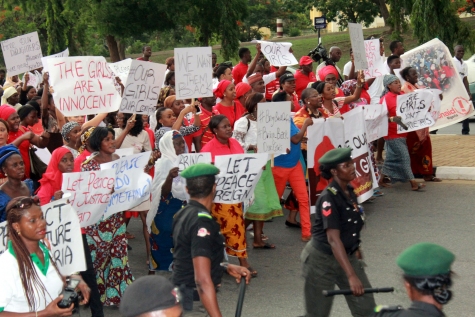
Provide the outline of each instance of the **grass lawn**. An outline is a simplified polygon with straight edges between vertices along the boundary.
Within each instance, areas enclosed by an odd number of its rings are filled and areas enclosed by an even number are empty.
[[[342,50],[343,54],[341,59],[338,64],[339,67],[342,71],[344,64],[350,60],[349,51],[351,45],[348,31],[343,32],[322,34],[322,42],[327,51],[332,46],[339,46]],[[310,50],[316,47],[318,43],[318,37],[316,33],[313,35],[309,35],[297,37],[287,37],[280,39],[274,39],[271,41],[282,41],[291,42],[293,45],[294,54],[297,60],[299,60],[301,56],[308,54]],[[382,36],[386,38],[385,43],[385,55],[388,56],[390,55],[389,45],[391,41],[388,34],[390,28],[388,27],[363,30],[365,38],[371,36],[378,38]],[[413,37],[412,30],[409,30],[403,37],[403,41],[406,51],[418,46],[418,41]],[[166,51],[154,52],[151,59],[153,62],[164,63],[166,58],[173,56],[173,50]],[[243,47],[249,47],[253,55],[256,53],[255,44],[247,42],[240,45]],[[224,60],[220,53],[220,46],[214,46],[213,50],[218,56],[218,62],[223,62]],[[463,20],[475,25],[475,18],[468,18]],[[472,53],[466,49],[465,58],[471,57]],[[138,58],[142,54],[134,54],[126,57]],[[239,60],[236,58],[231,60],[233,64],[237,64]]]

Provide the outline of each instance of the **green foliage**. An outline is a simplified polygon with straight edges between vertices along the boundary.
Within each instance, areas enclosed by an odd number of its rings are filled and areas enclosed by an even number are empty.
[[[392,27],[393,31],[391,35],[391,39],[401,41],[403,33],[407,32],[409,26],[409,22],[408,17],[411,14],[414,0],[385,0],[390,7],[389,15],[388,24]]]
[[[290,37],[293,37],[300,36],[302,33],[300,29],[295,27],[293,27],[289,29],[289,33],[288,33]]]
[[[374,21],[374,19],[380,12],[379,6],[370,0],[316,0],[313,4],[317,10],[321,11],[326,17],[328,21],[338,21],[341,30],[345,29],[348,25],[348,23],[360,23],[367,27]]]

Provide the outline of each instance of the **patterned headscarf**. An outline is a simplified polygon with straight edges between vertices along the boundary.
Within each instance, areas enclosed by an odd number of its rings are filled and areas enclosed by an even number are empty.
[[[382,97],[388,93],[389,92],[388,85],[389,85],[395,81],[400,79],[396,76],[391,74],[388,74],[384,76],[383,80],[383,84],[384,88],[383,92],[381,96]]]
[[[79,126],[79,123],[72,121],[68,122],[62,127],[61,134],[64,140],[67,141],[68,141],[67,138],[68,134],[77,126]]]
[[[356,87],[357,82],[355,79],[351,79],[351,80],[344,81],[340,87],[343,92],[345,96],[349,96],[353,93],[350,92]]]
[[[81,153],[86,149],[86,143],[87,141],[90,137],[92,133],[95,129],[95,127],[89,127],[81,136],[81,145],[78,151]]]
[[[166,86],[161,89],[158,100],[158,105],[160,106],[164,106],[164,102],[167,97],[169,96],[170,92],[173,88],[170,86]]]

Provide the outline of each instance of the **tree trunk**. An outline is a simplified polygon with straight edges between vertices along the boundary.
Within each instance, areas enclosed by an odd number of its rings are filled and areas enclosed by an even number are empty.
[[[126,59],[125,52],[125,43],[123,41],[119,40],[118,39],[117,44],[119,55],[120,60],[122,60]]]
[[[382,17],[385,23],[385,26],[390,26],[391,28],[392,31],[393,29],[394,28],[390,25],[389,24],[388,19],[389,21],[389,11],[387,7],[386,2],[385,0],[373,0],[373,2],[379,6],[380,10],[381,17]]]
[[[120,57],[118,47],[117,41],[115,40],[114,36],[111,35],[107,35],[106,38],[107,44],[109,51],[111,62],[116,62],[120,61]]]

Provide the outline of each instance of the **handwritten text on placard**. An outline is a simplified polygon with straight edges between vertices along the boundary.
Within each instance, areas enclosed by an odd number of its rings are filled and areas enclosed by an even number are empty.
[[[238,155],[224,155],[215,157],[215,166],[220,169],[220,173],[218,176],[216,192],[214,202],[219,203],[226,203],[230,204],[239,203],[249,199],[262,173],[262,168],[267,164],[268,154],[240,154]]]
[[[6,40],[1,42],[2,50],[8,75],[13,76],[42,67],[41,59],[42,55],[41,47],[37,31]]]
[[[47,60],[48,66],[50,70],[50,85],[54,87],[54,91],[53,95],[56,107],[66,116],[73,116],[117,111],[121,101],[121,97],[115,88],[112,77],[112,73],[104,57],[87,57],[75,57],[53,58]]]
[[[385,71],[384,69],[385,67],[383,59],[380,53],[380,44],[379,39],[368,40],[364,41],[366,59],[368,64],[368,68],[364,70],[365,77],[366,79],[379,77],[384,75]]]
[[[194,47],[190,48],[174,48],[175,68],[175,84],[176,98],[179,99],[186,99],[204,97],[209,97],[213,96],[212,81],[212,52],[211,47]]]
[[[291,106],[290,102],[274,102],[270,103],[258,103],[257,130],[257,147],[259,153],[278,154],[286,153],[286,151],[290,146],[290,110]]]
[[[357,23],[348,23],[348,28],[350,36],[351,44],[352,49],[354,58],[355,70],[363,70],[368,68],[368,64],[366,56],[363,33],[362,29],[362,25]]]
[[[0,224],[0,255],[7,250],[8,246],[7,245],[7,222],[5,221],[1,223]]]
[[[280,42],[276,42],[258,41],[261,45],[261,50],[271,65],[276,66],[289,66],[298,64],[298,62],[293,54],[289,51],[292,46],[292,43]]]
[[[211,157],[211,153],[207,152],[202,152],[204,153],[190,153],[180,154],[175,162],[175,166],[179,168],[179,172],[181,172],[187,168],[188,167],[198,163],[210,163],[212,162]]]
[[[69,48],[67,48],[64,51],[53,55],[46,56],[41,58],[41,60],[43,67],[43,73],[45,72],[49,72],[47,60],[51,58],[69,57]]]
[[[429,109],[432,103],[433,97],[432,91],[427,89],[417,90],[410,93],[397,96],[397,107],[396,112],[398,116],[401,116],[402,122],[404,122],[409,129],[404,131],[398,124],[398,133],[404,133],[419,130],[434,125],[435,122]]]

